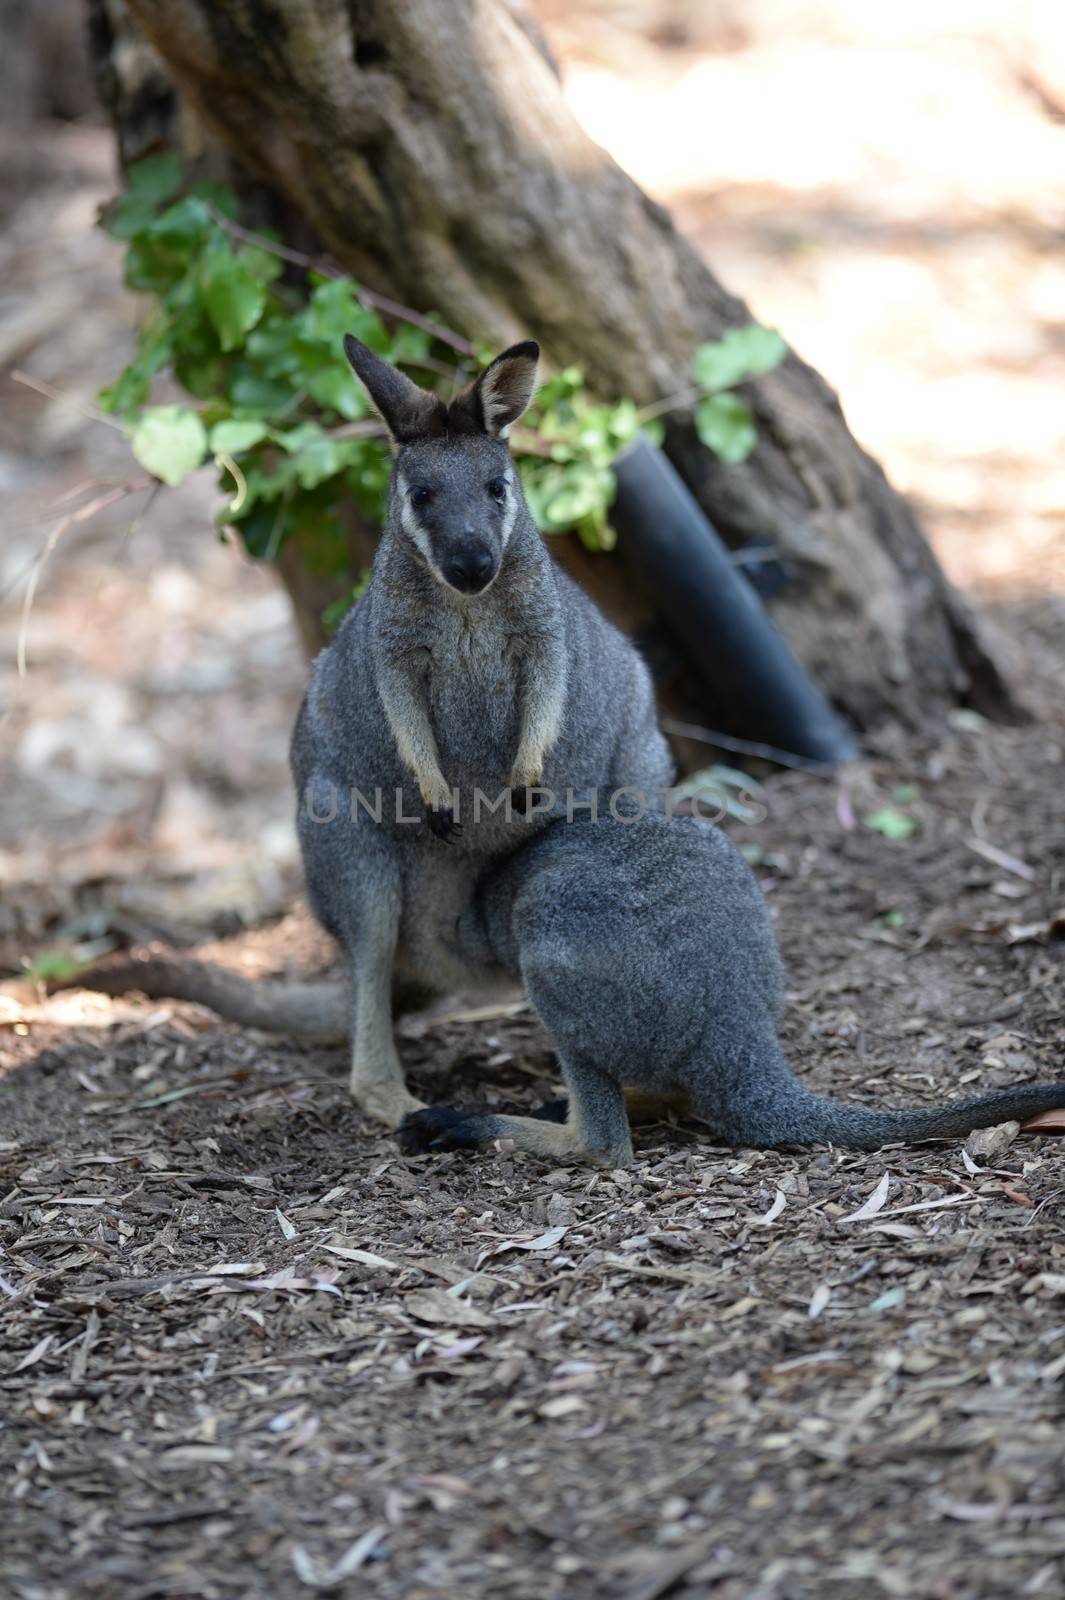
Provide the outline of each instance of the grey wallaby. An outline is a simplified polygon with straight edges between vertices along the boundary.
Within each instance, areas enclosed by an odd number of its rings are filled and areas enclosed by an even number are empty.
[[[352,1095],[364,1110],[392,1126],[419,1105],[406,1089],[393,1038],[391,996],[395,980],[438,992],[458,987],[464,975],[446,941],[487,861],[513,851],[545,823],[536,792],[597,791],[602,800],[626,785],[650,794],[670,783],[673,762],[657,725],[650,676],[635,650],[551,559],[532,519],[505,438],[534,394],[539,348],[529,341],[506,350],[449,403],[431,394],[349,335],[344,349],[396,445],[387,516],[366,592],[316,662],[294,733],[290,757],[298,796],[298,827],[311,909],[346,952],[352,983]]]
[[[400,1133],[406,1151],[478,1146],[502,1136],[551,1159],[575,1155],[621,1167],[632,1157],[626,1110],[638,1093],[694,1111],[726,1142],[756,1146],[820,1143],[871,1149],[889,1141],[963,1137],[973,1129],[1065,1106],[1065,1082],[1026,1085],[939,1109],[877,1109],[844,1105],[814,1096],[794,1078],[778,1043],[777,1021],[783,993],[783,969],[764,897],[741,854],[722,832],[694,820],[651,817],[621,821],[575,814],[573,822],[556,819],[513,855],[487,868],[450,933],[453,958],[465,988],[492,987],[503,974],[521,980],[556,1046],[569,1098],[560,1127],[545,1119],[557,1106],[533,1117],[489,1114],[448,1106],[431,1106],[409,1118]],[[309,1039],[340,1040],[349,1032],[351,992],[342,980],[296,983],[252,980],[201,964],[154,957],[103,962],[78,981],[114,993],[129,989],[196,1000],[241,1023]]]
[[[551,1159],[575,1155],[620,1168],[633,1160],[625,1090],[680,1100],[727,1143],[760,1147],[822,1143],[873,1149],[889,1141],[960,1137],[979,1128],[1065,1106],[1065,1082],[1026,1085],[939,1109],[874,1109],[817,1098],[793,1076],[778,1041],[777,1023],[784,992],[783,970],[766,902],[742,854],[721,831],[691,819],[623,814],[555,821],[516,854],[487,872],[459,924],[457,940],[464,963],[497,965],[521,980],[558,1053],[568,1098],[563,1122],[434,1105],[407,1118],[399,1134],[406,1152],[480,1146],[500,1137]]]

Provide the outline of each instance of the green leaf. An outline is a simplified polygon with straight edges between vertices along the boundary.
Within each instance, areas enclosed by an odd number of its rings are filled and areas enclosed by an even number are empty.
[[[746,403],[738,395],[725,393],[706,396],[698,403],[695,413],[695,426],[700,440],[724,462],[734,464],[744,461],[750,454],[758,440],[752,414]]]
[[[286,515],[286,503],[282,501],[264,501],[256,505],[247,516],[241,518],[236,524],[248,553],[255,559],[275,559],[291,528]]]
[[[741,328],[732,330],[719,340],[703,344],[695,352],[692,369],[695,380],[702,388],[715,391],[728,388],[751,377],[767,372],[777,366],[787,353],[787,345],[775,330],[753,323]]]
[[[334,410],[347,420],[359,420],[367,415],[369,408],[365,393],[349,367],[337,364],[315,374],[308,379],[307,387],[310,394],[320,405]]]
[[[152,205],[156,205],[172,197],[177,191],[181,182],[181,161],[179,155],[172,151],[144,158],[133,165],[128,171],[128,189],[130,193]]]
[[[151,231],[152,238],[176,250],[184,248],[186,252],[194,246],[201,244],[212,236],[222,239],[218,226],[211,217],[202,200],[189,196],[179,200],[162,213],[154,224]]]
[[[319,430],[319,436],[297,452],[293,458],[296,477],[302,488],[309,490],[340,472],[345,464],[341,446]]]
[[[210,451],[215,454],[223,453],[233,455],[251,448],[269,435],[269,429],[263,421],[250,418],[234,418],[221,421],[214,426],[210,434]]]
[[[266,414],[280,411],[293,400],[293,389],[291,385],[265,377],[247,364],[240,364],[234,372],[229,382],[229,399],[236,409],[259,412]]]
[[[28,979],[35,984],[67,982],[89,967],[92,962],[80,958],[66,950],[53,950],[42,952],[25,964],[25,972]]]
[[[116,381],[98,392],[97,401],[106,412],[121,415],[126,415],[141,408],[147,399],[150,388],[150,379],[146,372],[133,363],[121,373]]]
[[[599,512],[605,521],[605,512],[613,497],[614,482],[612,472],[576,466],[564,473],[561,486],[545,501],[543,509],[548,526],[557,528],[572,527]]]
[[[312,292],[304,321],[306,334],[340,353],[344,333],[352,333],[379,354],[388,354],[391,339],[383,323],[376,313],[362,306],[357,297],[357,286],[350,278],[322,279]]]
[[[273,283],[284,271],[284,263],[279,256],[265,248],[257,245],[248,245],[241,249],[238,258],[241,262],[256,279],[265,284]]]
[[[243,343],[245,336],[259,321],[266,303],[266,291],[263,283],[256,278],[245,264],[225,246],[211,250],[202,268],[202,288],[204,304],[217,333],[224,352],[234,350]]]
[[[893,840],[904,840],[910,838],[918,830],[918,822],[914,817],[892,807],[884,807],[864,816],[862,820],[865,827]]]
[[[408,323],[402,323],[396,329],[393,336],[390,358],[395,364],[418,366],[424,358],[431,354],[432,337],[422,329]]]
[[[181,354],[175,358],[174,373],[181,385],[195,398],[206,401],[215,398],[224,387],[225,379],[225,360],[219,354],[191,358]]]
[[[181,183],[181,165],[179,156],[171,153],[150,157],[134,165],[128,173],[126,191],[108,207],[103,220],[106,231],[113,237],[120,239],[132,239],[152,227],[158,206],[174,195]]]
[[[132,240],[150,228],[155,218],[155,207],[134,196],[125,193],[108,206],[103,214],[102,220],[105,231],[112,237],[119,240]]]
[[[145,411],[132,437],[131,447],[138,462],[151,474],[171,486],[177,486],[201,464],[207,447],[206,433],[199,415],[187,407],[169,404]]]
[[[216,210],[232,220],[236,220],[239,212],[239,202],[233,190],[215,180],[205,179],[194,184],[189,192],[194,197],[206,202]]]

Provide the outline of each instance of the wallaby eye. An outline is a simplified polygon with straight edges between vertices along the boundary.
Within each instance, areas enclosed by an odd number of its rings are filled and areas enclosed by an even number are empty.
[[[506,497],[507,486],[505,478],[500,477],[495,477],[487,483],[486,487],[488,492],[495,501],[502,502]]]
[[[426,506],[432,499],[432,490],[426,485],[415,485],[409,492],[410,503],[415,507]]]

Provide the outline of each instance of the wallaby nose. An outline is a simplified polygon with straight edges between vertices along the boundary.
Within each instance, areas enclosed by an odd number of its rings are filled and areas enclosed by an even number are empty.
[[[483,590],[495,575],[496,563],[494,555],[488,547],[479,543],[464,546],[448,555],[441,565],[441,571],[448,584],[460,592],[468,594],[476,594]]]

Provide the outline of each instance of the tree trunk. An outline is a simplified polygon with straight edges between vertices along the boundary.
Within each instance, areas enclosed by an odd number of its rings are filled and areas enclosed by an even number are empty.
[[[684,390],[694,346],[750,319],[744,304],[726,292],[668,218],[581,130],[565,103],[548,52],[516,0],[128,0],[129,12],[204,125],[303,217],[328,251],[361,282],[422,310],[433,309],[460,332],[501,343],[533,334],[555,364],[578,363],[599,393],[650,402]],[[792,354],[781,368],[748,386],[760,440],[746,464],[726,467],[698,444],[688,417],[671,421],[666,448],[725,539],[732,547],[769,543],[788,577],[769,607],[814,680],[862,727],[891,716],[915,723],[962,699],[996,715],[1014,710],[1009,689],[966,604],[947,582],[908,507],[850,435],[834,395],[815,372]]]

